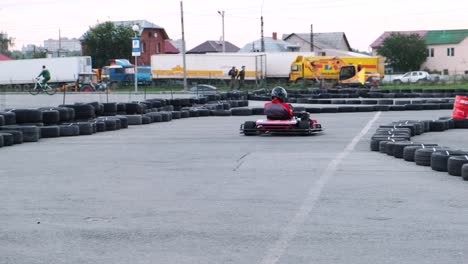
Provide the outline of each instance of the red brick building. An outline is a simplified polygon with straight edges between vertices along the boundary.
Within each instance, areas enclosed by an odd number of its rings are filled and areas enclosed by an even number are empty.
[[[137,58],[138,65],[151,65],[151,56],[158,54],[170,54],[179,53],[176,47],[175,47],[170,43],[168,35],[165,30],[165,29],[159,26],[145,20],[135,20],[133,21],[122,21],[114,22],[115,25],[127,25],[129,26],[138,25],[140,29],[141,55]]]

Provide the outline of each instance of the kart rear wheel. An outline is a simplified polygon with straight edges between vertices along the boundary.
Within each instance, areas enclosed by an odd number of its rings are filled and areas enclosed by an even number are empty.
[[[245,136],[252,136],[257,134],[256,127],[256,122],[252,121],[246,121],[244,124],[243,128],[243,132]]]

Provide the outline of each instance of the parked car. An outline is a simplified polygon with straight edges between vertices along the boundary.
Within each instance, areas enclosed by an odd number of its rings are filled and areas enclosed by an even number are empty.
[[[413,72],[408,72],[404,74],[401,76],[395,77],[395,79],[393,79],[393,83],[399,84],[404,83],[418,83],[431,82],[435,82],[439,81],[440,77],[440,76],[433,74],[429,74],[428,72],[424,71],[411,71]]]
[[[189,93],[200,94],[202,95],[207,94],[216,94],[218,93],[218,89],[215,87],[211,85],[203,84],[198,84],[198,85],[191,87],[188,91]]]

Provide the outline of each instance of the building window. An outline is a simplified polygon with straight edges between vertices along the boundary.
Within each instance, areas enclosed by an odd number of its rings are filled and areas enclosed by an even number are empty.
[[[155,53],[159,53],[157,54],[161,53],[161,43],[158,42],[157,45],[157,52]]]
[[[448,69],[444,69],[443,71],[444,75],[448,75],[449,74],[449,70]]]
[[[427,57],[434,57],[434,48],[429,48],[427,51]]]
[[[146,43],[142,42],[141,42],[140,46],[141,44],[141,53],[145,53],[145,45],[144,44]]]
[[[454,48],[447,48],[447,56],[455,56]]]

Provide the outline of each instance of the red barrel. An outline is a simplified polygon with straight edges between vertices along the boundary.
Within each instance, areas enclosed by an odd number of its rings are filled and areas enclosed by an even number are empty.
[[[455,99],[454,107],[453,111],[452,118],[457,119],[464,119],[468,118],[468,96],[463,96],[457,95]]]

